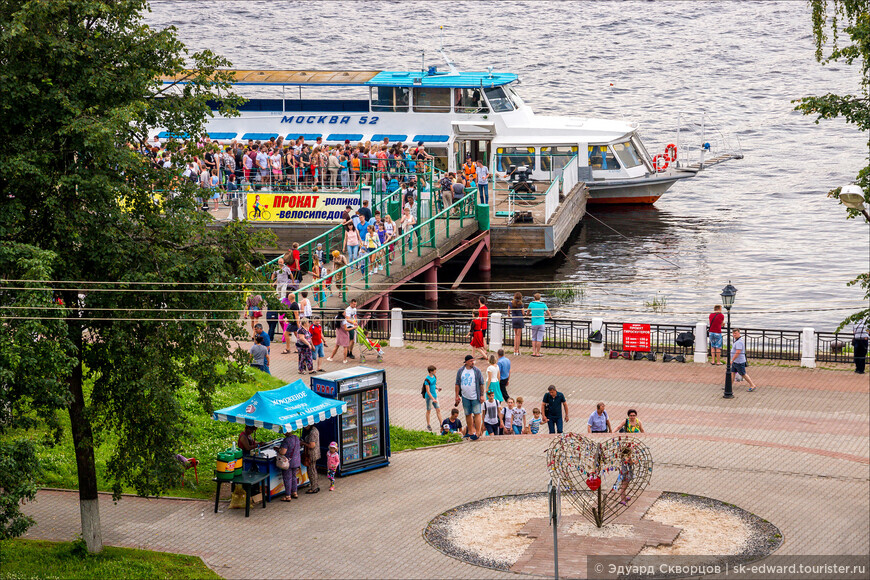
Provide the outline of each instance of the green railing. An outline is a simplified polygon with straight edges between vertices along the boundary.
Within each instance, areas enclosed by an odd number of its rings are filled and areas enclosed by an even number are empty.
[[[388,278],[394,268],[390,262],[390,256],[404,268],[412,258],[422,256],[424,248],[435,248],[439,242],[437,220],[446,220],[442,240],[450,237],[451,223],[457,224],[460,229],[464,227],[467,219],[477,220],[475,196],[468,194],[450,206],[440,211],[428,219],[384,245],[379,247],[371,254],[367,254],[330,273],[335,289],[340,285],[342,300],[347,303],[348,286],[361,282],[364,289],[371,289],[372,268],[371,263],[373,254],[383,251],[384,255],[380,262]],[[325,305],[326,299],[325,292],[319,291],[323,280],[317,280],[299,288],[296,293],[307,291],[316,294],[321,308]]]

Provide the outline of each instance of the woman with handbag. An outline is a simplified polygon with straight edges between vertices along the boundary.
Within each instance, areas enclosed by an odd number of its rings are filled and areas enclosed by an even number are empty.
[[[311,341],[310,324],[308,318],[302,318],[301,322],[301,326],[298,330],[296,336],[296,345],[298,352],[298,373],[303,374],[306,372],[314,374],[312,345]]]
[[[297,482],[296,471],[301,467],[300,442],[298,436],[291,432],[287,434],[281,443],[278,452],[279,456],[276,460],[276,464],[282,471],[282,476],[286,494],[282,501],[288,502],[298,497],[297,490]]]

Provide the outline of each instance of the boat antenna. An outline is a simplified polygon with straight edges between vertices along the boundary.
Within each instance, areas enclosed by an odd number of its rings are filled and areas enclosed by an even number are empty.
[[[439,50],[440,54],[444,59],[447,66],[449,70],[448,76],[459,76],[459,72],[454,64],[446,54],[443,43],[443,24],[438,28],[440,28],[441,42],[441,46]]]
[[[425,50],[421,50],[421,72],[425,72]]]

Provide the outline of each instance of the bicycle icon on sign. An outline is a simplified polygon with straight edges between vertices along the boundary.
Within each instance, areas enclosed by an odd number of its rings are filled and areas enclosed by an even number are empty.
[[[267,221],[271,219],[271,212],[265,209],[261,209],[257,208],[249,212],[248,217],[249,220],[262,220]]]

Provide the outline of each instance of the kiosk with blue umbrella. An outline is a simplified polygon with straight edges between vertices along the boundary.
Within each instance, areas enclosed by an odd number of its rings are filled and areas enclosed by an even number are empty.
[[[300,379],[292,383],[274,390],[260,391],[244,402],[237,405],[218,410],[213,413],[213,419],[271,430],[280,433],[288,433],[309,425],[335,417],[347,411],[347,402],[340,400],[323,397],[314,392]],[[285,492],[280,469],[274,464],[281,438],[252,450],[251,454],[243,458],[243,470],[269,474],[269,500]],[[300,483],[307,482],[307,474],[303,466],[299,477]]]

